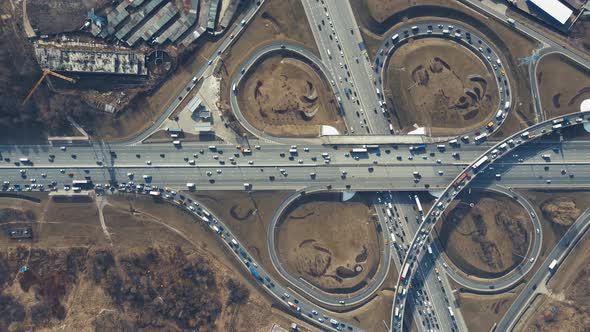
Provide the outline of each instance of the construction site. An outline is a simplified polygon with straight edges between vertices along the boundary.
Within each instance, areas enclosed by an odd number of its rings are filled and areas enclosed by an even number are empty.
[[[40,141],[53,134],[77,134],[68,120],[68,116],[74,119],[92,135],[111,135],[98,124],[103,123],[109,128],[116,128],[135,135],[142,125],[130,125],[127,118],[143,118],[142,104],[160,104],[148,101],[167,81],[172,80],[201,57],[195,55],[205,53],[238,17],[243,6],[241,0],[188,0],[184,1],[162,0],[120,0],[116,1],[94,0],[72,4],[64,0],[48,1],[28,0],[17,6],[6,2],[1,6],[3,39],[9,53],[6,68],[20,68],[20,77],[6,94],[13,102],[14,111],[7,110],[6,122],[29,127],[38,126],[43,129],[38,131]],[[18,112],[24,108],[29,115],[20,119],[11,115]],[[47,128],[42,122],[49,119],[56,124]],[[71,102],[69,107],[63,107],[67,100]],[[20,65],[13,63],[19,61],[27,62]]]

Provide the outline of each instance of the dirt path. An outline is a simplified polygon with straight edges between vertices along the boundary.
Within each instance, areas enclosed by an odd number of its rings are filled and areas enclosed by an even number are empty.
[[[111,246],[113,246],[112,240],[109,232],[106,225],[104,217],[103,210],[106,205],[110,205],[104,196],[95,196],[95,200],[98,210],[99,217],[100,223],[106,239],[108,240]]]
[[[28,18],[26,8],[27,1],[23,0],[23,24],[25,32],[28,38],[32,38],[36,37],[36,34],[33,29]],[[11,2],[14,10],[14,5],[12,1]]]

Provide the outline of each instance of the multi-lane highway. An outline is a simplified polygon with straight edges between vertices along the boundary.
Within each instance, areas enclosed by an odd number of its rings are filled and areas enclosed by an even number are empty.
[[[338,89],[338,97],[341,103],[349,133],[355,135],[380,134],[386,134],[390,132],[385,118],[379,110],[379,97],[373,82],[370,63],[355,19],[352,10],[348,1],[330,0],[303,0],[302,2],[323,61],[330,70],[334,83]],[[358,111],[359,117],[355,116]]]
[[[408,281],[411,280],[415,269],[420,259],[420,255],[424,250],[424,234],[429,234],[436,223],[449,204],[461,191],[465,187],[469,184],[501,154],[511,153],[516,147],[530,140],[552,133],[574,125],[580,125],[588,121],[588,112],[568,115],[558,119],[554,119],[540,123],[513,135],[497,144],[488,150],[461,172],[446,188],[437,200],[420,225],[420,230],[412,240],[411,250],[408,251],[404,260],[404,270],[396,287],[408,287]],[[403,311],[405,307],[405,298],[396,293],[394,300],[394,308],[391,315],[391,324],[393,330],[401,330],[403,321]],[[544,182],[548,184],[552,183],[552,180],[548,179]],[[401,314],[394,314],[396,308]]]
[[[439,215],[466,184],[486,187],[499,183],[506,187],[561,187],[590,186],[590,144],[583,142],[563,142],[553,139],[538,143],[527,143],[534,137],[550,132],[552,122],[530,127],[528,137],[516,135],[503,149],[501,144],[462,142],[442,148],[432,145],[410,150],[408,145],[371,147],[360,153],[351,153],[350,149],[362,147],[344,145],[322,146],[319,139],[290,139],[270,137],[250,126],[241,115],[234,94],[230,103],[242,125],[259,137],[260,147],[251,147],[252,153],[241,153],[235,146],[219,145],[213,148],[201,143],[185,143],[181,146],[166,144],[140,145],[142,141],[159,128],[195,85],[192,79],[182,86],[181,92],[148,130],[127,142],[111,145],[99,143],[83,146],[56,147],[48,146],[0,146],[0,182],[4,191],[52,190],[63,191],[73,190],[73,180],[88,181],[88,190],[94,186],[100,191],[106,187],[135,192],[161,191],[164,199],[178,202],[174,190],[187,189],[188,182],[194,184],[193,190],[295,190],[304,191],[327,190],[423,190],[442,191],[441,197],[419,225],[402,226],[408,237],[404,249],[385,247],[383,254],[387,261],[366,291],[344,301],[311,292],[283,273],[288,284],[314,298],[314,304],[287,292],[287,287],[276,282],[260,268],[227,227],[214,216],[206,223],[221,236],[237,257],[279,302],[291,308],[296,314],[326,329],[339,330],[357,328],[331,319],[318,305],[344,308],[368,299],[388,273],[391,255],[400,271],[408,264],[410,268],[397,288],[391,315],[391,328],[400,330],[406,299],[412,298],[418,311],[414,316],[420,322],[419,329],[466,330],[459,312],[449,315],[444,306],[449,305],[450,288],[434,254],[420,261],[420,255],[426,248],[418,242],[429,243],[428,234]],[[350,135],[365,135],[357,139],[371,145],[372,135],[389,134],[390,128],[380,108],[383,100],[383,73],[373,72],[349,3],[335,0],[302,0],[321,58],[297,45],[278,42],[256,50],[244,63],[245,72],[265,53],[284,50],[305,58],[328,78],[341,105]],[[450,29],[447,22],[421,22],[416,28],[401,27],[398,38],[445,35],[475,52],[500,80],[500,106],[510,100],[508,80],[501,73],[500,54],[482,38],[464,27]],[[515,29],[543,42],[547,47],[541,53],[560,52],[589,68],[589,62],[530,28],[516,24]],[[494,282],[494,287],[507,288],[532,267],[540,249],[541,237],[540,233],[533,241],[529,253],[534,262],[526,261],[507,278]],[[222,53],[243,30],[242,24],[236,23],[209,60],[195,74],[198,82]],[[534,72],[531,77],[535,108],[543,119]],[[492,12],[479,2],[463,1],[504,21],[505,16]],[[249,6],[245,19],[248,23],[264,1]],[[193,201],[186,207],[201,218],[203,210]],[[520,314],[511,308],[505,320],[511,325]],[[392,34],[381,48],[393,52]],[[375,68],[382,68],[386,56],[379,54]],[[408,282],[415,273],[414,288],[406,295]],[[407,209],[399,213],[413,216],[401,199],[396,204]],[[576,238],[583,230],[571,227],[571,239]],[[238,87],[243,73],[239,73],[231,79]],[[380,212],[380,223],[387,228],[387,218]],[[576,124],[576,115],[568,118],[571,124]],[[480,284],[470,284],[474,289],[486,287]],[[484,154],[489,160],[478,166]],[[470,171],[470,178],[459,178]],[[519,198],[528,210],[527,202]],[[518,303],[528,303],[529,297]]]

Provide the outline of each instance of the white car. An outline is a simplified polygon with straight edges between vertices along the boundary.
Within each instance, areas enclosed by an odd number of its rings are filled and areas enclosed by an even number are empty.
[[[152,164],[151,160],[147,160],[149,161],[146,161],[147,166],[148,165],[152,165]]]

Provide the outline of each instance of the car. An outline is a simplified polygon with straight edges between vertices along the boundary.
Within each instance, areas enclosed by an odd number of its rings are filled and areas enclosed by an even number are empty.
[[[152,165],[152,164],[151,160],[147,160],[146,163],[148,165]]]
[[[221,169],[217,169],[216,172],[217,174],[221,174],[222,172],[222,170]]]
[[[208,65],[210,65],[214,62],[211,60],[210,60],[208,61]]]
[[[212,176],[212,172],[211,171],[207,171],[206,174],[208,176]]]

